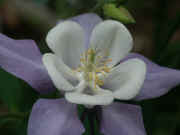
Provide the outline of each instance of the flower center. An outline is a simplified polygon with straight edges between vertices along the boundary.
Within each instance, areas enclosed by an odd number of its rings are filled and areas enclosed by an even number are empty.
[[[108,66],[108,63],[112,61],[111,59],[107,59],[108,55],[107,54],[109,53],[101,53],[103,52],[96,50],[98,49],[89,48],[86,52],[81,55],[81,59],[80,60],[81,64],[80,65],[76,70],[78,72],[79,72],[83,73],[83,77],[86,82],[88,82],[89,86],[96,90],[98,84],[98,86],[102,86],[104,83],[102,79],[99,77],[102,75],[106,76],[105,75],[110,72],[111,68],[111,67]]]

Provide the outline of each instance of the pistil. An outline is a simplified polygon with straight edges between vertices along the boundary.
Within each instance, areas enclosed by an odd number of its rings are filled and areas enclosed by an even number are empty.
[[[102,86],[104,84],[103,80],[99,78],[100,73],[101,74],[105,76],[105,75],[111,71],[111,67],[108,66],[108,62],[109,63],[113,60],[109,59],[104,59],[107,58],[107,55],[100,55],[99,51],[95,50],[97,49],[89,48],[85,53],[80,56],[82,56],[80,60],[81,64],[80,65],[75,71],[82,73],[83,73],[83,77],[85,81],[87,81],[91,88],[93,84],[93,90],[96,90],[97,86]]]

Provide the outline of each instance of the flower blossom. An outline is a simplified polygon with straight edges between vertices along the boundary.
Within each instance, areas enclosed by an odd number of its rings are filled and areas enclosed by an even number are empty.
[[[124,100],[132,99],[138,94],[143,83],[145,78],[146,66],[144,62],[140,59],[136,58],[128,60],[119,64],[118,63],[126,56],[132,48],[132,38],[129,32],[124,25],[119,22],[111,20],[107,20],[99,23],[93,30],[90,39],[88,47],[85,44],[85,34],[82,27],[78,23],[71,21],[66,21],[59,24],[50,31],[47,36],[46,40],[48,45],[52,50],[54,54],[50,53],[43,55],[43,61],[47,69],[49,74],[57,89],[65,91],[65,98],[72,103],[88,105],[108,105],[113,102],[113,98]]]
[[[133,42],[130,34],[123,24],[112,20],[102,22],[101,18],[96,15],[92,14],[85,14],[71,18],[67,21],[62,22],[56,26],[49,32],[46,40],[53,53],[49,53],[42,56],[35,43],[31,40],[14,40],[5,36],[0,33],[0,66],[6,71],[11,73],[21,79],[25,81],[36,90],[41,93],[45,93],[52,92],[55,88],[65,92],[65,98],[57,99],[39,99],[33,106],[28,125],[28,135],[80,135],[84,133],[84,128],[78,117],[76,104],[83,104],[87,106],[101,105],[102,113],[100,124],[100,130],[105,135],[131,135],[133,134],[142,135],[146,134],[144,127],[140,106],[116,102],[113,102],[114,98],[124,100],[140,100],[153,98],[161,96],[165,94],[172,88],[180,83],[180,71],[160,66],[150,61],[146,58],[138,54],[132,53],[128,54],[132,47]]]

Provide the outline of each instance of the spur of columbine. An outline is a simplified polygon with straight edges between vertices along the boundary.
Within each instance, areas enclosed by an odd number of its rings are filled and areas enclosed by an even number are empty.
[[[113,102],[113,98],[124,100],[128,100],[134,98],[138,94],[143,83],[145,78],[146,71],[146,67],[145,63],[141,60],[137,58],[128,60],[124,62],[120,62],[129,52],[132,48],[132,38],[129,32],[124,25],[116,21],[111,20],[107,20],[100,23],[93,29],[91,37],[89,43],[89,45],[85,46],[85,34],[82,27],[78,23],[71,21],[66,21],[59,24],[50,31],[47,36],[46,40],[48,45],[54,53],[48,53],[43,56],[43,62],[50,76],[56,87],[60,90],[65,91],[65,98],[70,102],[78,104],[83,104],[87,106],[100,105],[108,105]]]

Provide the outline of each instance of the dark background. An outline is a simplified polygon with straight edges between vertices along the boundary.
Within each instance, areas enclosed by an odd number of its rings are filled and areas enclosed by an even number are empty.
[[[133,51],[144,55],[156,63],[160,65],[176,69],[180,69],[180,0],[0,0],[0,32],[5,34],[12,38],[19,39],[31,39],[35,40],[42,53],[49,51],[45,42],[45,38],[48,31],[55,25],[57,21],[62,19],[88,12],[95,12],[103,18],[105,19],[112,18],[109,16],[105,16],[102,8],[104,3],[114,3],[118,6],[121,5],[126,6],[129,11],[136,21],[136,23],[127,23],[126,25],[130,30],[134,38],[135,42]],[[41,96],[36,92],[27,84],[23,81],[0,69],[0,135],[26,135],[28,117],[33,104]],[[180,135],[180,87],[178,86],[165,95],[161,97],[153,99],[134,103],[142,106],[144,121],[147,132],[148,135]],[[85,133],[89,135],[89,132]]]

